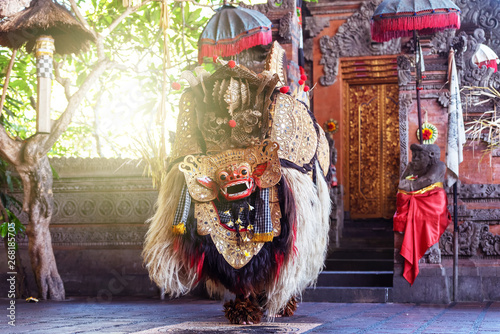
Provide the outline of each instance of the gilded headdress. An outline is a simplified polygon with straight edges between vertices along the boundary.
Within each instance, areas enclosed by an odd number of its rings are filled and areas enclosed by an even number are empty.
[[[196,77],[191,73],[184,73],[183,77],[187,79],[191,86],[181,98],[177,137],[174,145],[173,154],[174,159],[191,154],[220,152],[228,149],[241,148],[259,144],[264,140],[270,129],[269,106],[271,102],[270,98],[279,79],[278,75],[268,71],[257,74],[242,66],[229,61],[211,75],[199,69]]]

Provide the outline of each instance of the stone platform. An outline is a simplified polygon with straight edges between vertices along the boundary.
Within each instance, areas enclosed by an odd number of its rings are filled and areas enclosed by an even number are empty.
[[[9,326],[6,308],[10,300],[1,299],[2,311],[0,333],[34,333],[38,334],[77,333],[112,333],[116,334],[131,333],[368,333],[372,334],[383,333],[454,333],[466,333],[491,334],[500,332],[500,302],[470,303],[454,303],[446,305],[426,305],[385,303],[381,304],[347,303],[323,303],[309,302],[301,303],[295,315],[289,318],[278,318],[273,322],[266,322],[256,325],[237,326],[228,324],[222,312],[222,302],[188,297],[172,300],[146,299],[114,297],[110,300],[80,297],[61,302],[42,301],[38,303],[27,303],[21,300],[16,300],[16,327]]]

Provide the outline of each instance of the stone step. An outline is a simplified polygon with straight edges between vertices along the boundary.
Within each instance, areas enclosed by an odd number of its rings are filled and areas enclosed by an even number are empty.
[[[394,262],[392,258],[388,259],[327,259],[325,262],[325,270],[328,271],[387,271],[393,271]]]
[[[344,229],[342,233],[342,239],[353,238],[367,238],[372,239],[370,238],[381,239],[393,239],[393,235],[392,226],[389,228],[377,228],[373,227],[369,228],[364,228],[356,229],[352,228],[348,229]]]
[[[318,287],[314,288],[308,288],[304,291],[302,300],[305,302],[327,302],[350,303],[387,303],[393,301],[392,288],[388,287]]]
[[[392,219],[388,220],[378,219],[369,219],[365,220],[358,220],[350,221],[348,220],[344,221],[344,229],[350,229],[371,228],[377,228],[392,229],[393,225]]]
[[[324,271],[318,276],[317,286],[320,287],[392,287],[393,281],[393,271]]]
[[[391,235],[391,238],[365,238],[359,237],[344,238],[340,239],[340,248],[389,248],[394,246],[394,241]]]
[[[383,259],[392,260],[394,256],[394,250],[392,246],[388,248],[339,248],[334,250],[329,254],[328,258],[331,259]]]

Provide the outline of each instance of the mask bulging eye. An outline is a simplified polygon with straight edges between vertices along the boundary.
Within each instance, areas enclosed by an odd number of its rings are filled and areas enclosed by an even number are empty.
[[[219,180],[224,181],[227,179],[228,175],[226,172],[221,172],[219,175]]]
[[[248,170],[245,168],[241,170],[241,174],[243,175],[247,175],[248,174]]]

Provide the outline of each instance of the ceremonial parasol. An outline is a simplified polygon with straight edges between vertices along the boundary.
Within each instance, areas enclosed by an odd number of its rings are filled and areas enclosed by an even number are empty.
[[[498,67],[497,66],[498,62],[499,64],[499,59],[497,55],[492,49],[487,46],[483,44],[480,44],[478,49],[474,54],[472,57],[472,61],[479,67],[485,66],[494,69],[494,72],[497,72]]]
[[[459,8],[450,0],[384,0],[376,9],[372,18],[371,27],[371,31],[372,39],[377,42],[383,42],[400,37],[411,36],[415,30],[425,35],[434,33],[441,30],[453,28],[458,29],[460,26]]]
[[[16,49],[26,43],[26,47],[28,51],[33,51],[37,37],[44,35],[51,35],[55,40],[55,46],[57,54],[65,54],[76,53],[87,49],[89,41],[95,40],[93,34],[88,30],[63,6],[51,0],[33,0],[29,7],[3,20],[0,24],[0,45]]]
[[[371,31],[372,39],[377,42],[383,42],[395,38],[413,35],[417,62],[416,67],[416,82],[417,96],[418,122],[420,134],[420,142],[422,145],[423,137],[421,133],[422,127],[420,100],[420,95],[422,75],[421,71],[422,67],[422,56],[418,34],[430,34],[438,31],[452,28],[456,29],[460,28],[460,10],[455,3],[450,0],[384,0],[375,10],[371,23]]]
[[[51,0],[33,0],[26,8],[16,13],[10,13],[9,17],[3,19],[0,23],[0,45],[14,49],[9,69],[11,69],[15,56],[15,50],[25,44],[28,52],[35,51],[37,71],[37,133],[49,133],[51,128],[50,109],[53,63],[53,55],[54,51],[61,55],[75,53],[87,49],[89,42],[95,40],[94,35],[88,30],[63,6]],[[5,94],[11,72],[7,72],[3,95]]]
[[[214,56],[227,57],[238,54],[242,51],[258,45],[266,45],[272,42],[271,21],[263,14],[255,10],[227,5],[223,5],[209,21],[201,34],[199,41],[199,50],[198,57],[199,63],[202,63],[204,57],[212,57]]]

